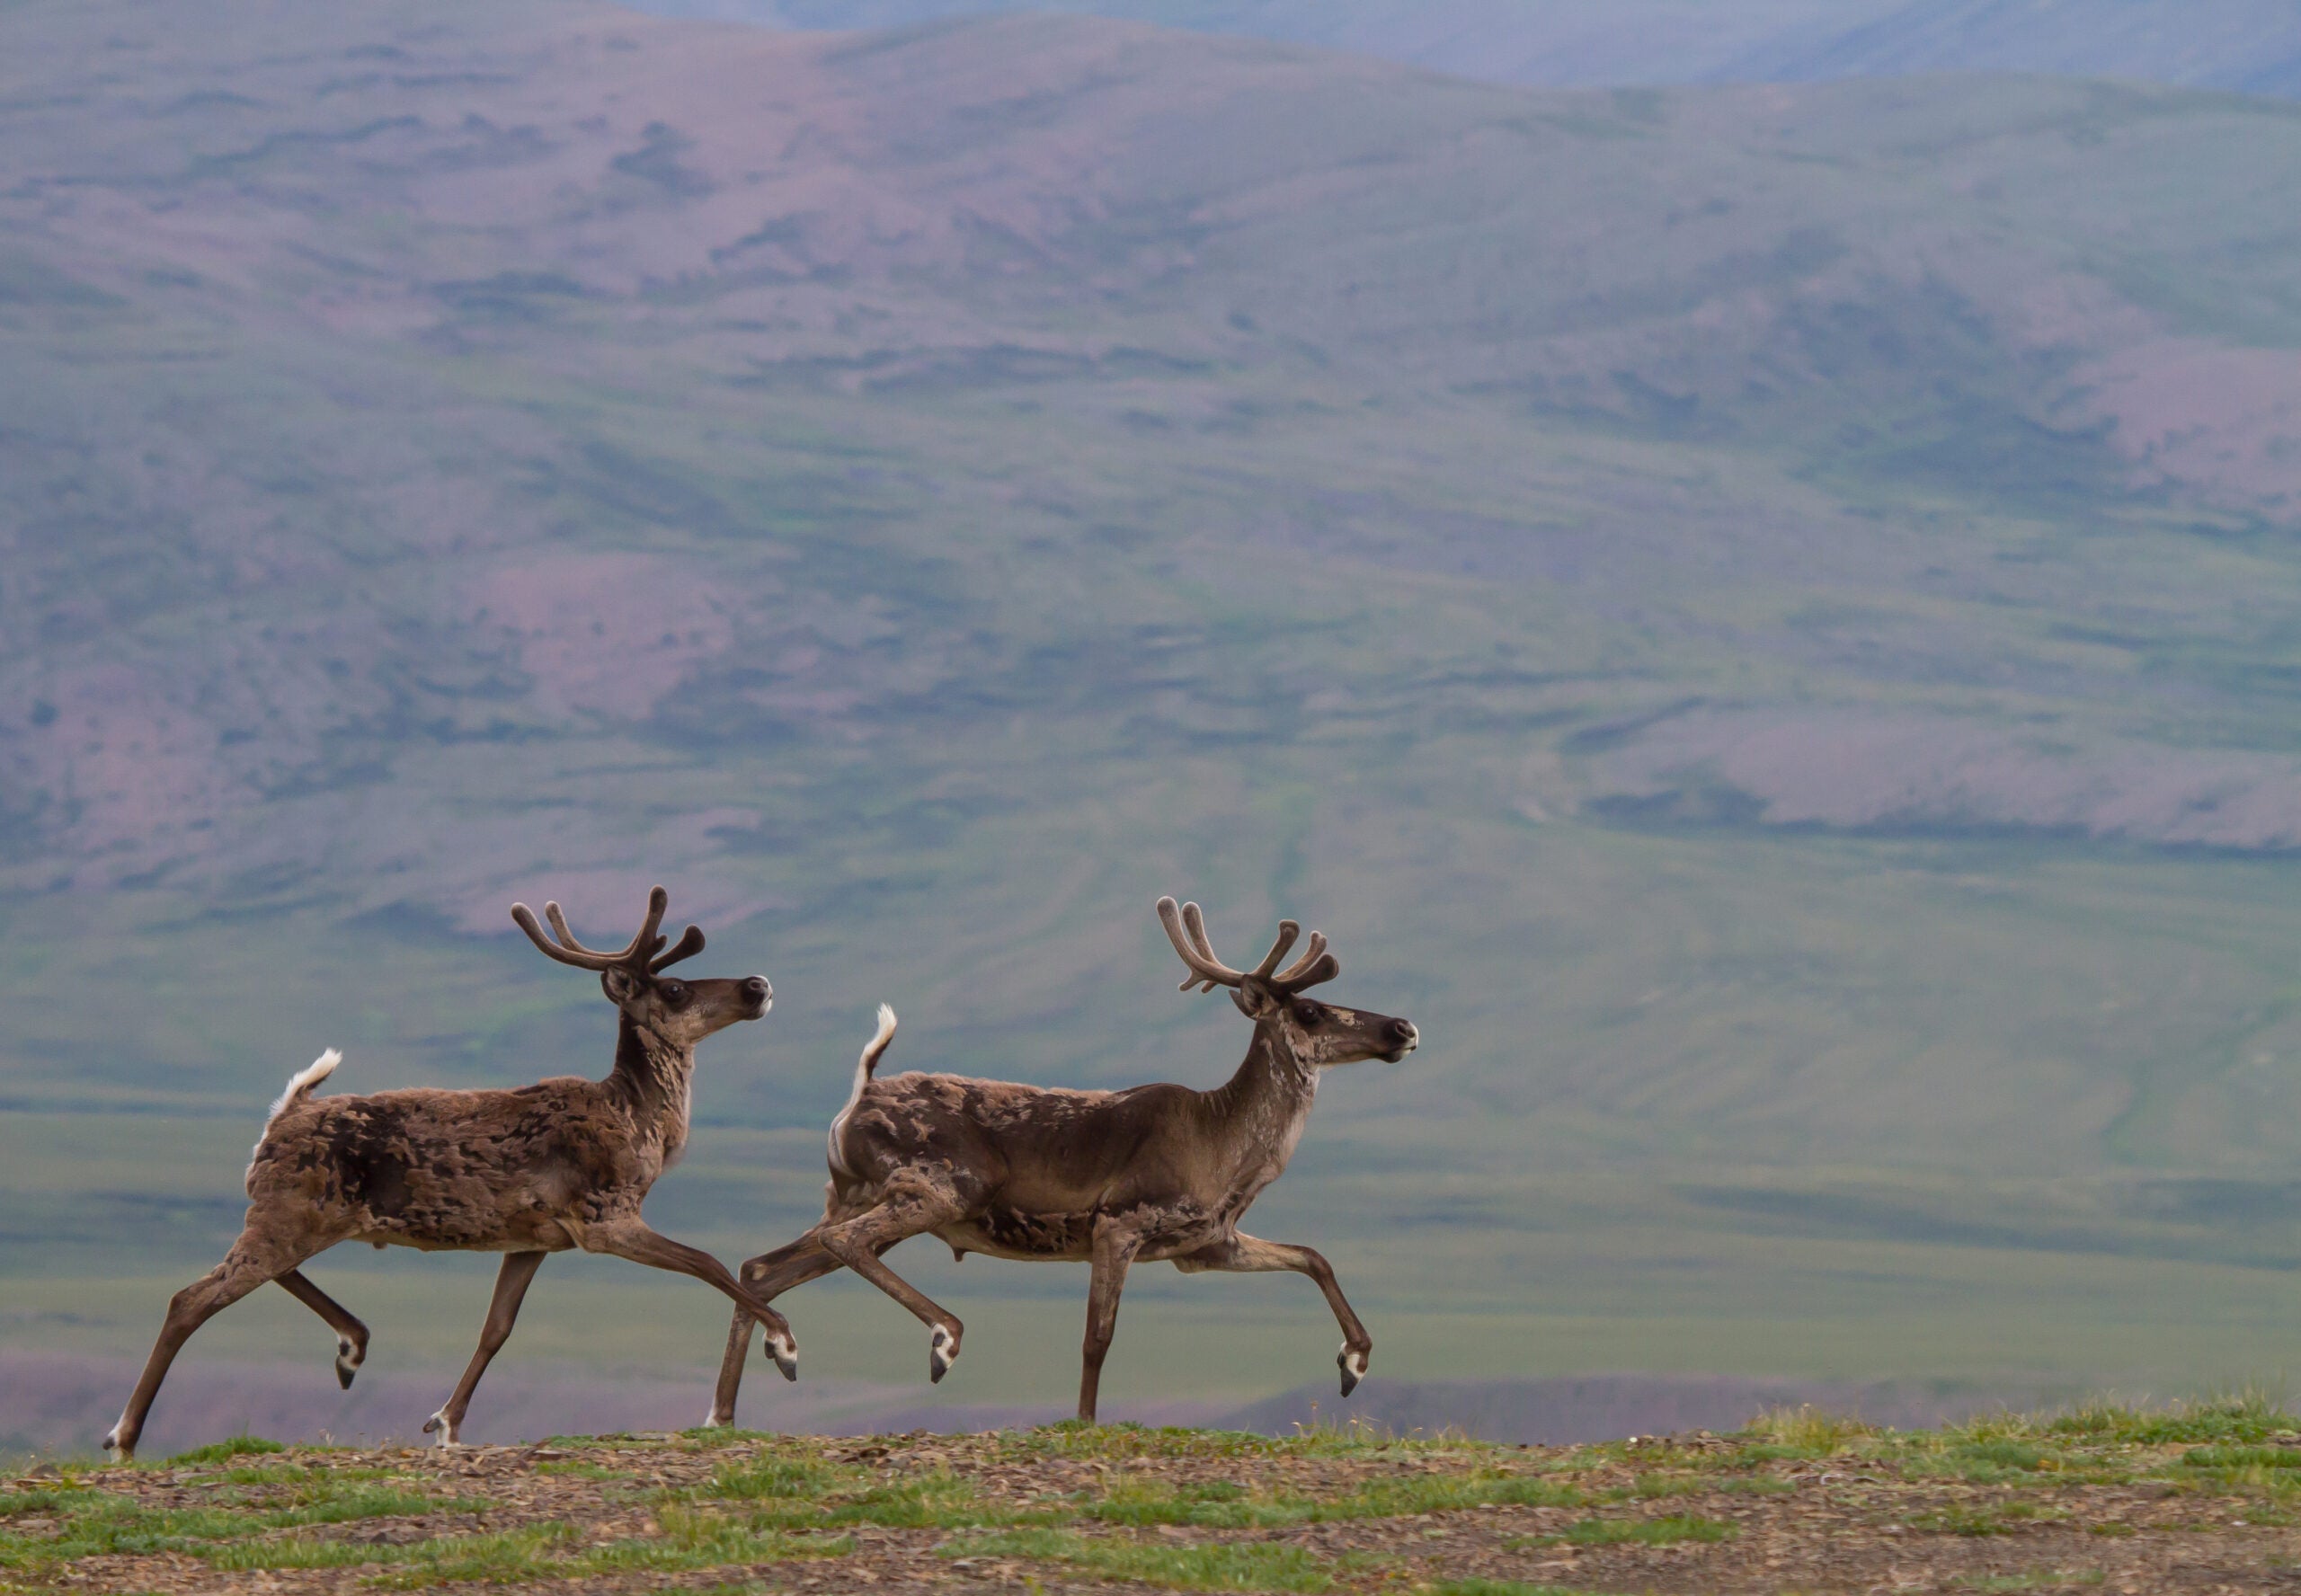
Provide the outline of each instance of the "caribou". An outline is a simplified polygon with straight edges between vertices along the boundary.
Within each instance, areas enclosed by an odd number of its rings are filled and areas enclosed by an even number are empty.
[[[844,1266],[873,1282],[929,1327],[929,1380],[939,1381],[958,1357],[964,1330],[959,1319],[899,1277],[881,1256],[908,1237],[932,1233],[955,1252],[1029,1261],[1086,1261],[1092,1264],[1078,1416],[1092,1422],[1124,1279],[1134,1262],[1167,1261],[1184,1272],[1293,1271],[1317,1282],[1346,1336],[1337,1359],[1345,1397],[1366,1376],[1373,1341],[1342,1293],[1328,1260],[1310,1246],[1261,1240],[1237,1228],[1250,1203],[1284,1170],[1306,1124],[1323,1068],[1377,1058],[1397,1063],[1419,1044],[1409,1021],[1315,1001],[1304,993],[1340,973],[1324,936],[1314,931],[1299,960],[1278,969],[1301,932],[1296,921],[1282,920],[1275,944],[1252,971],[1233,970],[1215,957],[1198,906],[1161,898],[1156,912],[1189,973],[1180,990],[1224,989],[1255,1029],[1244,1060],[1228,1083],[1209,1092],[1164,1083],[1111,1092],[1049,1088],[942,1074],[875,1075],[897,1026],[893,1010],[882,1005],[876,1032],[859,1057],[849,1098],[831,1126],[825,1216],[798,1239],[742,1265],[743,1283],[765,1300]],[[749,1346],[752,1314],[738,1304],[707,1423],[732,1424]]]
[[[304,1262],[342,1241],[504,1255],[478,1349],[449,1398],[422,1428],[454,1447],[474,1389],[511,1329],[526,1290],[546,1255],[576,1247],[693,1276],[720,1290],[766,1325],[768,1349],[786,1378],[795,1378],[796,1347],[785,1319],[713,1256],[658,1234],[641,1219],[641,1204],[655,1179],[680,1158],[688,1139],[695,1049],[708,1035],[768,1012],[773,992],[765,977],[683,980],[664,971],[705,948],[704,933],[691,924],[669,952],[658,929],[669,902],[664,888],[654,887],[641,931],[621,952],[591,951],[574,939],[556,902],[545,904],[554,937],[548,939],[525,904],[512,905],[512,919],[550,959],[595,973],[620,1017],[614,1068],[604,1080],[559,1077],[516,1089],[414,1089],[316,1098],[313,1094],[342,1061],[333,1048],[293,1077],[271,1108],[244,1181],[251,1202],[241,1234],[217,1269],[173,1298],[153,1352],[104,1449],[131,1461],[151,1404],[181,1346],[209,1317],[274,1281],[337,1332],[337,1380],[349,1388],[368,1351],[369,1328],[299,1272]]]

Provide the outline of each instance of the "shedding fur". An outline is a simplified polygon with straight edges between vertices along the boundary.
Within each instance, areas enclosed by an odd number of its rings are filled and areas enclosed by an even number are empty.
[[[828,1160],[834,1173],[852,1179],[853,1172],[841,1149],[845,1129],[866,1086],[872,1082],[877,1062],[891,1042],[897,1026],[897,1017],[891,1006],[883,1002],[878,1007],[876,1033],[860,1054],[849,1097],[831,1123],[828,1138]]]

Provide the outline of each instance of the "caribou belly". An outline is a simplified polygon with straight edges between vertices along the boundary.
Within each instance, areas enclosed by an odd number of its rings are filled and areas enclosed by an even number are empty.
[[[1011,1209],[991,1208],[968,1221],[937,1229],[937,1235],[958,1253],[973,1252],[1018,1261],[1085,1260],[1091,1255],[1095,1216],[1091,1211],[1074,1213],[1025,1213]]]

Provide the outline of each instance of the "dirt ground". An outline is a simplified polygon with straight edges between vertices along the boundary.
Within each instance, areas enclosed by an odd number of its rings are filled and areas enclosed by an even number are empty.
[[[457,1450],[267,1450],[243,1440],[161,1465],[41,1470],[0,1494],[0,1590],[326,1592],[448,1586],[563,1592],[1179,1589],[1528,1596],[1533,1592],[2301,1592],[2301,1439],[2283,1414],[2223,1407],[2154,1415],[2107,1409],[2051,1420],[2003,1418],[1937,1432],[1878,1432],[1811,1414],[1777,1414],[1747,1431],[1551,1450],[1316,1430],[1282,1441],[1229,1432],[1078,1427],[861,1441],[701,1432]]]

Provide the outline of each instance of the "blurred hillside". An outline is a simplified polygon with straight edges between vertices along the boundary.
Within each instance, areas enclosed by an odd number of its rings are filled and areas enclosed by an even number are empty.
[[[1710,82],[1808,81],[1852,76],[1989,72],[2119,78],[2288,96],[2301,94],[2301,15],[2285,0],[649,0],[644,10],[807,29],[879,28],[1001,12],[1081,13],[1218,33],[1260,37],[1384,58],[1465,77],[1543,86],[1624,86]]]
[[[881,997],[904,1014],[896,1062],[1083,1083],[1221,1078],[1246,1040],[1226,1005],[1179,998],[1150,900],[1195,894],[1235,956],[1292,912],[1335,937],[1344,1000],[1413,1015],[1430,1041],[1411,1065],[1341,1078],[1260,1224],[1378,1272],[1364,1290],[1507,1314],[1595,1281],[1620,1317],[1746,1305],[1763,1357],[1793,1255],[1826,1296],[1886,1248],[1909,1288],[2057,1258],[2196,1263],[2192,1299],[2250,1291],[2301,1252],[2286,1175],[2301,1137],[2301,107],[2210,93],[2003,78],[1595,93],[1489,87],[1298,47],[1058,16],[830,37],[514,0],[372,11],[104,1],[0,13],[0,998],[6,1266],[22,1279],[203,1268],[237,1215],[235,1154],[284,1074],[339,1042],[347,1090],[604,1068],[605,1007],[509,933],[508,901],[559,897],[585,935],[622,933],[652,879],[714,935],[704,965],[772,976],[777,1010],[706,1053],[698,1152],[658,1202],[707,1246],[755,1252],[807,1217],[823,1122]],[[95,1316],[85,1334],[142,1337],[143,1296],[58,1287],[22,1311]]]

